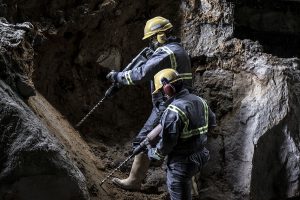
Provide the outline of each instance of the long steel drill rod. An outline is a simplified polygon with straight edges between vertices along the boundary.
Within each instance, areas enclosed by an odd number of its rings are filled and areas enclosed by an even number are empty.
[[[100,186],[110,177],[116,172],[114,171],[116,171],[128,161],[134,156],[136,155],[134,154],[132,154],[124,161],[116,168],[107,176],[101,181]]]
[[[75,127],[79,127],[92,113],[92,111],[93,113],[95,109],[103,102],[106,97],[105,95],[92,109],[93,110],[89,110],[91,111],[78,123],[77,123]]]
[[[130,70],[143,64],[147,59],[143,54],[147,54],[151,55],[155,52],[148,47],[146,47],[130,62],[122,71],[124,72]],[[118,84],[113,83],[110,88],[106,91],[105,95],[83,119],[78,123],[74,126],[77,128],[88,118],[91,114],[102,102],[106,97],[110,97],[119,90],[119,88]]]

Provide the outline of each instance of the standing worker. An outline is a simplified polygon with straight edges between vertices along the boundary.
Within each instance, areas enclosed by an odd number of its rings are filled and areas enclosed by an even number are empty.
[[[185,88],[192,89],[192,78],[190,58],[180,43],[180,39],[172,36],[172,30],[173,26],[168,19],[159,16],[148,20],[145,26],[143,39],[148,39],[151,48],[155,52],[151,55],[150,55],[147,61],[136,67],[134,67],[130,70],[122,72],[111,71],[107,76],[107,78],[118,85],[133,85],[142,82],[151,81],[151,94],[154,90],[153,78],[155,74],[163,69],[170,68],[175,69],[179,72],[182,79],[184,79],[183,84]],[[145,177],[149,167],[150,161],[145,153],[140,153],[139,155],[135,156],[129,177],[125,179],[114,178],[112,181],[118,186],[124,189],[131,190],[140,190],[142,181]],[[165,109],[163,102],[163,96],[158,93],[152,95],[153,109],[148,119],[139,133],[133,141],[133,148],[135,148],[139,143],[145,139],[147,134],[158,124],[162,113]]]
[[[205,147],[207,140],[206,133],[212,128],[216,126],[215,114],[210,109],[205,101],[196,95],[190,94],[188,90],[183,88],[183,83],[178,73],[172,69],[164,69],[156,74],[154,77],[155,89],[154,94],[161,92],[168,97],[168,107],[163,113],[160,123],[162,127],[162,130],[160,134],[160,139],[155,148],[151,148],[148,152],[149,160],[160,160],[167,156],[167,182],[168,190],[170,194],[171,200],[190,200],[191,198],[192,177],[196,174],[209,159],[209,152]]]

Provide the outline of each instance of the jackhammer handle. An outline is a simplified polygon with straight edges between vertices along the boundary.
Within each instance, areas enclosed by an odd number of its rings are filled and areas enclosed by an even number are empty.
[[[158,136],[162,129],[162,127],[160,124],[158,125],[147,135],[146,139],[145,139],[141,142],[137,148],[135,148],[132,154],[134,156],[138,154],[144,150],[147,146],[149,144],[155,144],[153,143],[157,142]]]
[[[149,138],[149,143],[152,144],[152,142],[156,140],[162,129],[162,128],[161,124],[158,124],[147,136],[148,140]]]

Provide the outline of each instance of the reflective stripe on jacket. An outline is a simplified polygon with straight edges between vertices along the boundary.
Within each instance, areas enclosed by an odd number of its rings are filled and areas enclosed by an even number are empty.
[[[170,39],[164,46],[157,48],[150,58],[142,64],[128,71],[118,73],[118,82],[124,85],[132,85],[141,82],[150,81],[150,79],[152,83],[151,94],[154,90],[153,83],[153,79],[155,74],[163,69],[170,68],[176,69],[184,81],[185,88],[192,88],[192,79],[191,66],[190,59],[187,53],[178,41],[178,39]]]
[[[207,133],[208,129],[208,108],[207,104],[202,98],[198,97],[201,100],[204,107],[204,113],[202,113],[204,116],[205,121],[203,126],[190,130],[189,127],[190,121],[185,112],[178,107],[174,105],[170,105],[166,108],[172,111],[177,113],[180,117],[184,124],[184,127],[182,132],[179,137],[182,139],[186,139],[196,135]]]
[[[198,150],[203,148],[206,142],[207,138],[206,134],[208,131],[209,127],[216,126],[216,122],[214,113],[210,109],[205,101],[201,98],[195,95],[189,93],[188,90],[184,89],[177,94],[164,112],[162,118],[160,122],[163,127],[161,135],[161,139],[157,146],[158,150],[161,154],[166,155],[173,153],[177,155],[188,155],[197,151]]]

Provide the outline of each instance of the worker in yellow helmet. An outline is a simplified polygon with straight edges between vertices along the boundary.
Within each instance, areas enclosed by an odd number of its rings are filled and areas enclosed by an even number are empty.
[[[161,117],[160,124],[162,126],[162,130],[160,134],[160,139],[156,146],[148,151],[148,156],[150,160],[162,160],[167,155],[167,185],[171,200],[191,200],[192,178],[203,166],[209,159],[209,152],[205,147],[207,140],[206,133],[216,126],[216,120],[215,115],[208,106],[204,99],[190,93],[187,89],[183,88],[182,80],[178,73],[173,69],[163,69],[154,76],[155,89],[154,93],[162,93],[167,97],[168,105]]]
[[[192,78],[190,58],[180,43],[180,39],[173,36],[172,33],[173,26],[169,20],[163,17],[158,16],[147,21],[144,30],[144,35],[143,40],[148,40],[151,48],[153,51],[147,54],[145,58],[138,61],[134,67],[130,70],[120,72],[112,71],[106,76],[109,80],[117,85],[134,85],[141,82],[150,81],[151,83],[151,94],[154,90],[153,78],[155,74],[163,69],[168,68],[176,69],[183,80],[183,86],[190,90],[192,87]],[[149,167],[150,161],[145,153],[141,153],[135,157],[129,177],[125,179],[114,178],[112,181],[118,186],[124,189],[131,190],[140,190],[142,181],[145,177]],[[159,122],[162,113],[166,108],[163,102],[163,96],[159,93],[152,95],[153,109],[148,119],[139,133],[133,142],[133,147],[134,149]]]

